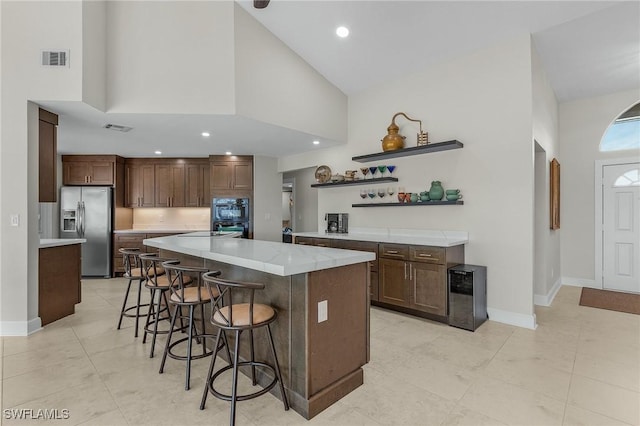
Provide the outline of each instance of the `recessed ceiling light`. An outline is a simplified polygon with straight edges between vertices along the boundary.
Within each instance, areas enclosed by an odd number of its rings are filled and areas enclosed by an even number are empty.
[[[208,132],[203,132],[200,134],[204,137],[209,137],[210,135],[210,133]]]
[[[228,151],[224,153],[227,155],[232,155],[232,152]]]
[[[320,144],[320,141],[316,140],[315,141],[314,139],[313,144],[316,145]]]
[[[348,36],[349,34],[349,29],[343,26],[341,26],[336,29],[336,33],[339,37],[344,38]]]
[[[162,153],[162,152],[157,150],[156,152],[155,150],[155,154],[157,155],[161,155]]]

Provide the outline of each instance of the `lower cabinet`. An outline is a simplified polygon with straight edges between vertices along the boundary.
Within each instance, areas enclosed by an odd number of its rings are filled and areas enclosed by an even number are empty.
[[[405,307],[410,307],[411,303],[410,291],[410,286],[407,280],[407,262],[392,259],[382,258],[379,261],[379,296],[378,301],[384,303]]]
[[[113,276],[122,275],[124,272],[123,258],[121,253],[119,253],[119,248],[140,248],[142,252],[151,253],[158,253],[159,249],[152,247],[143,246],[143,239],[174,235],[176,233],[113,233]]]

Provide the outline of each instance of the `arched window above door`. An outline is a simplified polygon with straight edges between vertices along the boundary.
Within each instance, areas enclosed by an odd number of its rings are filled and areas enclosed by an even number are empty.
[[[601,152],[640,149],[640,103],[637,103],[622,114],[610,125],[601,141],[599,148]]]
[[[614,183],[614,187],[640,186],[640,169],[633,169],[635,170],[630,170],[623,174],[618,177]]]

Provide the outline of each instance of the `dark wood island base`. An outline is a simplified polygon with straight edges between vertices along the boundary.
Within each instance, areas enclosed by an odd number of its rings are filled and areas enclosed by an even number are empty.
[[[364,379],[362,367],[369,359],[369,266],[367,262],[359,263],[286,276],[282,276],[211,260],[195,257],[161,249],[161,256],[180,259],[182,263],[195,266],[204,266],[211,270],[220,270],[225,279],[265,283],[265,289],[256,293],[256,303],[265,303],[277,309],[278,317],[272,328],[278,358],[291,407],[305,418],[310,419],[361,385]],[[261,333],[256,333],[256,358],[271,361],[272,357]],[[319,322],[319,303],[327,301],[327,319]],[[242,342],[240,358],[249,359],[248,345]],[[279,391],[274,388],[271,393],[280,399]],[[258,378],[260,382],[268,383],[269,377]]]

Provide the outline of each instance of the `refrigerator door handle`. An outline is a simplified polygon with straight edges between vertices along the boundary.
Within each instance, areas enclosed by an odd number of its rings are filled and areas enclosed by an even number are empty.
[[[82,224],[81,222],[82,230],[82,237],[86,236],[85,235],[85,204],[83,200],[82,203]]]
[[[80,236],[80,232],[81,226],[80,222],[81,218],[80,219],[81,211],[81,205],[79,201],[78,201],[76,210],[75,225],[75,230],[77,235]]]

